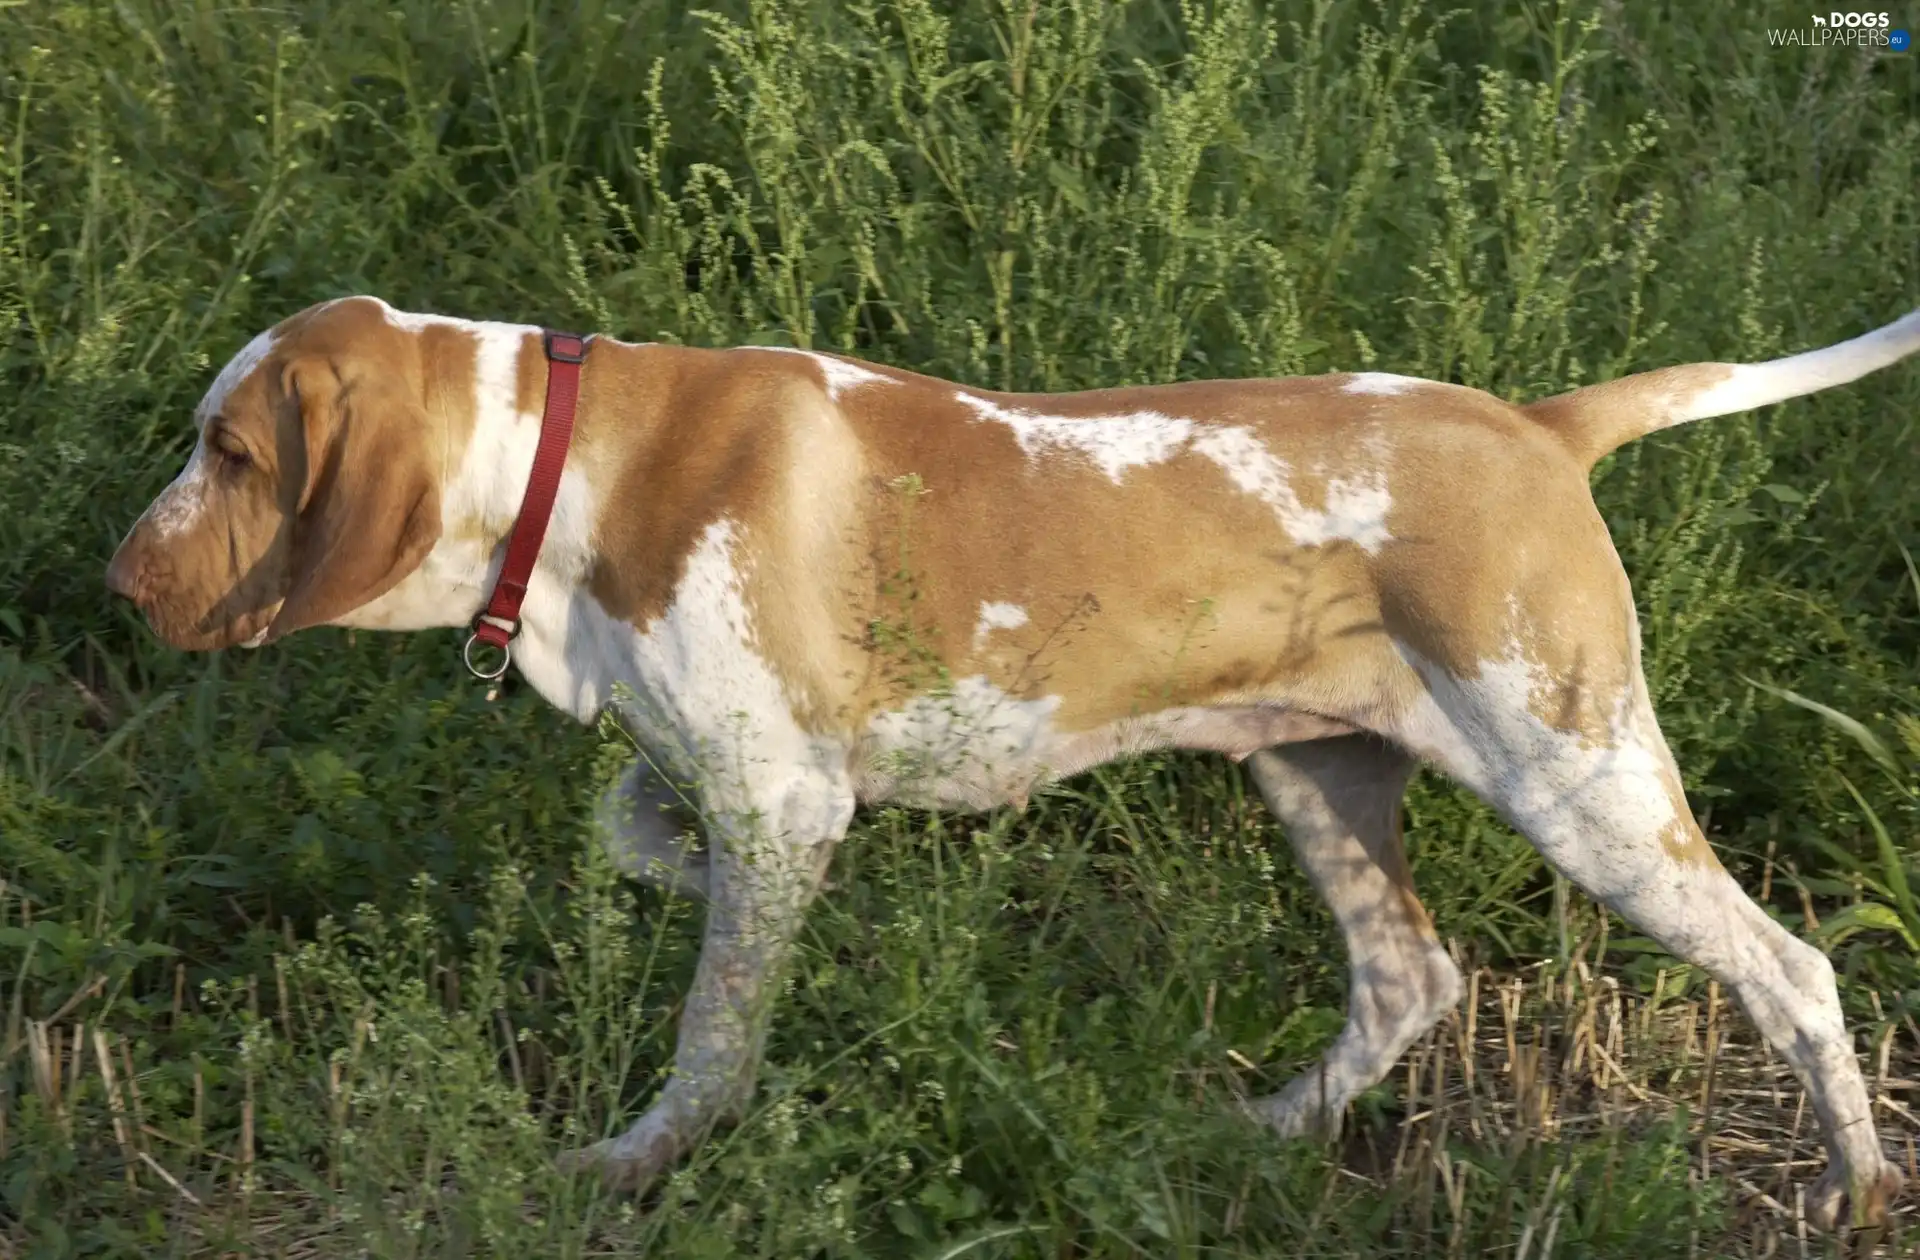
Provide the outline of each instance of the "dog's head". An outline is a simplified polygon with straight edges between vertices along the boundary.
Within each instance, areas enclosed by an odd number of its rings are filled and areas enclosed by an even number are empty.
[[[440,457],[425,406],[425,370],[417,338],[395,326],[377,301],[348,299],[308,309],[255,338],[224,367],[194,413],[198,439],[184,470],[150,505],[122,541],[107,570],[108,589],[134,600],[162,640],[183,651],[265,643],[299,628],[335,621],[385,593],[417,567],[440,535]]]

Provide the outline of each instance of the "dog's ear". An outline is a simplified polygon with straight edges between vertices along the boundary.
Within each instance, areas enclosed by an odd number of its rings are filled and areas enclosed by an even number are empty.
[[[344,380],[325,358],[292,359],[280,373],[281,405],[289,410],[279,431],[282,505],[290,531],[286,596],[266,635],[268,642],[298,629],[329,622],[379,597],[414,570],[439,538],[441,526],[438,484],[426,460],[420,411],[393,382]]]

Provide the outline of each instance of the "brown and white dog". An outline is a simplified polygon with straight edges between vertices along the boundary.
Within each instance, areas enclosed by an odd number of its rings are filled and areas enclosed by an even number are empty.
[[[625,1187],[645,1186],[752,1092],[769,992],[858,801],[987,809],[1110,759],[1160,747],[1209,750],[1243,759],[1340,925],[1352,965],[1349,1021],[1319,1065],[1252,1109],[1284,1135],[1326,1128],[1461,996],[1461,981],[1409,882],[1397,802],[1418,760],[1439,767],[1492,804],[1574,883],[1729,988],[1808,1091],[1833,1161],[1807,1200],[1818,1221],[1879,1222],[1901,1182],[1880,1146],[1827,958],[1777,925],[1730,879],[1696,824],[1648,699],[1629,582],[1587,485],[1597,459],[1647,432],[1839,386],[1920,350],[1919,311],[1857,340],[1767,363],[1670,367],[1519,407],[1470,388],[1372,372],[1025,395],[991,392],[827,353],[593,342],[581,376],[577,426],[512,653],[522,674],[547,700],[585,722],[610,703],[669,772],[695,785],[707,846],[687,851],[652,804],[666,792],[637,766],[602,806],[610,846],[627,871],[706,896],[710,914],[669,1082],[629,1131],[576,1157]],[[403,630],[469,625],[491,591],[532,465],[548,369],[538,328],[401,313],[360,296],[312,307],[258,336],[225,366],[197,410],[194,454],[119,546],[107,577],[175,648],[254,647],[313,624]]]

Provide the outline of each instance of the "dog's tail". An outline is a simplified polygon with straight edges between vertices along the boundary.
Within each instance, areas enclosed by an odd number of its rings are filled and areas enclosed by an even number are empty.
[[[1757,364],[1700,363],[1659,369],[1590,386],[1530,404],[1523,408],[1528,415],[1553,431],[1589,468],[1607,454],[1642,436],[1686,422],[1749,410],[1848,383],[1920,351],[1920,313],[1920,308],[1874,332],[1824,348]]]

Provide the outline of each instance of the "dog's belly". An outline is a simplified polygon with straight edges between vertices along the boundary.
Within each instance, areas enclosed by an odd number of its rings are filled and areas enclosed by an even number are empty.
[[[1223,753],[1237,759],[1274,745],[1355,733],[1355,726],[1274,703],[1178,707],[1131,716],[1087,729],[1062,731],[1053,720],[1059,697],[1022,700],[1005,694],[978,676],[960,680],[945,692],[918,697],[903,707],[875,716],[854,754],[855,793],[863,803],[893,802],[926,808],[987,809],[1010,803],[1022,806],[1035,788],[1125,756],[1172,748]]]

